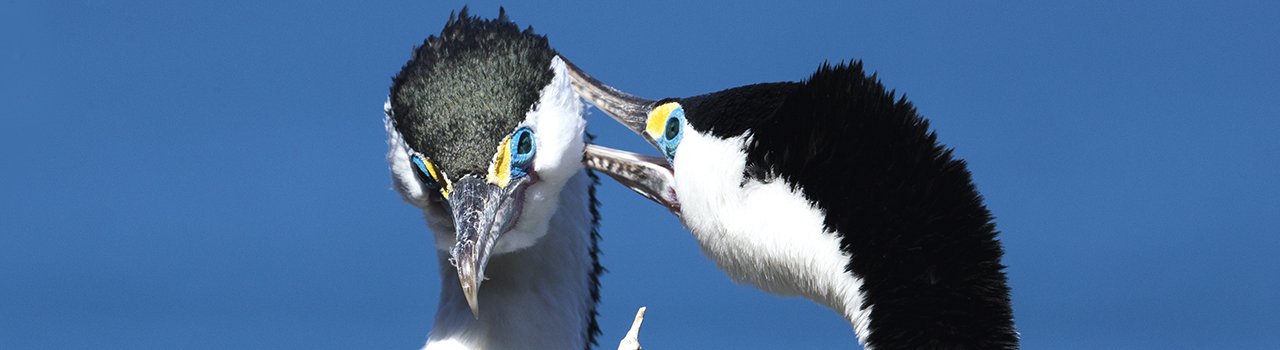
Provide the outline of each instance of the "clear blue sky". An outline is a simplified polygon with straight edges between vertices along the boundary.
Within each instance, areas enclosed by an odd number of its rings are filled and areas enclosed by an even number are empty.
[[[390,189],[381,109],[391,81],[416,44],[439,29],[464,2],[164,2],[22,1],[0,4],[0,271],[0,349],[417,349],[425,342],[440,287],[432,247],[421,214]],[[580,1],[553,5],[471,1],[473,13],[492,18],[503,4],[514,21],[549,36],[552,45],[596,77],[624,90],[650,98],[699,94],[751,83],[804,79],[823,62],[860,59],[890,87],[906,94],[970,168],[1002,232],[1018,327],[1027,349],[1127,348],[1280,348],[1280,37],[1280,6],[1270,2],[916,3],[830,1],[800,4],[669,1],[650,3]],[[603,211],[602,348],[616,347],[638,306],[650,307],[641,341],[649,349],[850,348],[856,338],[840,316],[804,300],[776,298],[732,283],[705,260],[674,217],[614,182],[600,188]],[[652,153],[648,145],[595,111],[591,128],[605,145]]]

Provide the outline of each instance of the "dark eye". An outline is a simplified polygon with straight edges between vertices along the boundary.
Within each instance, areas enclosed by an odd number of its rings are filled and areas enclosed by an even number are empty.
[[[528,128],[521,128],[512,135],[511,156],[511,165],[516,168],[525,168],[530,165],[536,151],[536,140],[533,131]]]
[[[679,119],[675,117],[670,117],[666,123],[666,129],[664,137],[669,140],[674,139],[678,134],[680,130],[680,124]]]
[[[520,133],[518,141],[517,149],[516,153],[520,155],[524,155],[532,152],[532,133],[528,131],[525,131]]]

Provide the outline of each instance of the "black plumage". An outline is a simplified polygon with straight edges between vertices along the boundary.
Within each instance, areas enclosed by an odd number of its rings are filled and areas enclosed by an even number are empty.
[[[426,156],[452,178],[471,173],[484,174],[499,142],[519,124],[537,101],[541,89],[549,84],[554,75],[550,67],[556,51],[551,48],[546,37],[534,34],[532,27],[522,31],[502,13],[497,19],[489,20],[469,16],[465,7],[456,18],[451,16],[440,36],[429,36],[422,45],[415,48],[412,57],[393,80],[390,100],[397,130],[411,141],[410,147]]]
[[[1012,309],[993,218],[973,184],[964,161],[953,157],[906,98],[897,99],[875,77],[864,74],[860,61],[847,65],[824,65],[805,82],[750,85],[677,101],[684,107],[689,125],[699,132],[724,138],[750,133],[750,141],[745,147],[747,158],[743,184],[750,180],[768,182],[780,179],[791,185],[825,213],[825,229],[841,234],[841,249],[852,257],[846,271],[863,280],[864,306],[872,306],[867,344],[873,349],[1017,349],[1019,340],[1012,319]]]
[[[801,84],[789,82],[763,83],[744,86],[704,95],[680,99],[670,99],[657,102],[661,104],[670,101],[678,101],[688,113],[697,114],[697,118],[691,116],[688,121],[693,128],[701,133],[706,133],[723,138],[740,135],[773,118],[777,109]],[[696,111],[706,111],[698,115]]]
[[[596,187],[599,183],[599,177],[591,170],[586,171],[592,181],[592,185],[588,191],[590,199],[590,212],[592,219],[589,256],[592,262],[592,272],[588,275],[592,305],[598,305],[601,297],[599,277],[607,271],[600,262],[599,257],[601,253],[598,243],[600,239],[599,226],[601,217],[599,210],[600,204],[596,195]],[[588,326],[583,335],[585,340],[586,349],[590,350],[593,345],[598,345],[597,338],[602,332],[597,321],[598,309],[593,307],[587,318]]]

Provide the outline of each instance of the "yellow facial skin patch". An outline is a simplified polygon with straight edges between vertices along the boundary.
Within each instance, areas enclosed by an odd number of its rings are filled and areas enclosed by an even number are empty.
[[[416,157],[421,160],[427,171],[429,176],[439,185],[441,186],[441,195],[447,200],[452,190],[451,182],[445,177],[443,173],[439,171],[433,163],[425,157]]]
[[[653,139],[658,139],[663,133],[666,127],[666,124],[672,111],[680,107],[679,103],[674,102],[670,102],[661,105],[649,112],[645,132]]]
[[[510,183],[511,177],[511,164],[510,145],[511,139],[508,135],[498,147],[497,151],[490,165],[486,179],[491,184],[497,185],[504,188]]]

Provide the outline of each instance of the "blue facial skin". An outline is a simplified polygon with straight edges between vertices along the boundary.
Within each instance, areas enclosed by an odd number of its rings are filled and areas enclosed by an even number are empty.
[[[417,168],[420,177],[428,188],[434,191],[440,191],[441,187],[438,181],[431,176],[431,174],[426,165],[420,156],[414,155],[411,159]]]
[[[511,178],[516,179],[526,176],[536,151],[536,139],[532,130],[526,127],[517,130],[511,137],[510,147],[511,163]]]
[[[683,107],[677,107],[671,111],[665,126],[663,133],[656,141],[661,148],[669,162],[674,162],[674,158],[675,152],[683,137],[682,129],[685,122],[685,115]]]

